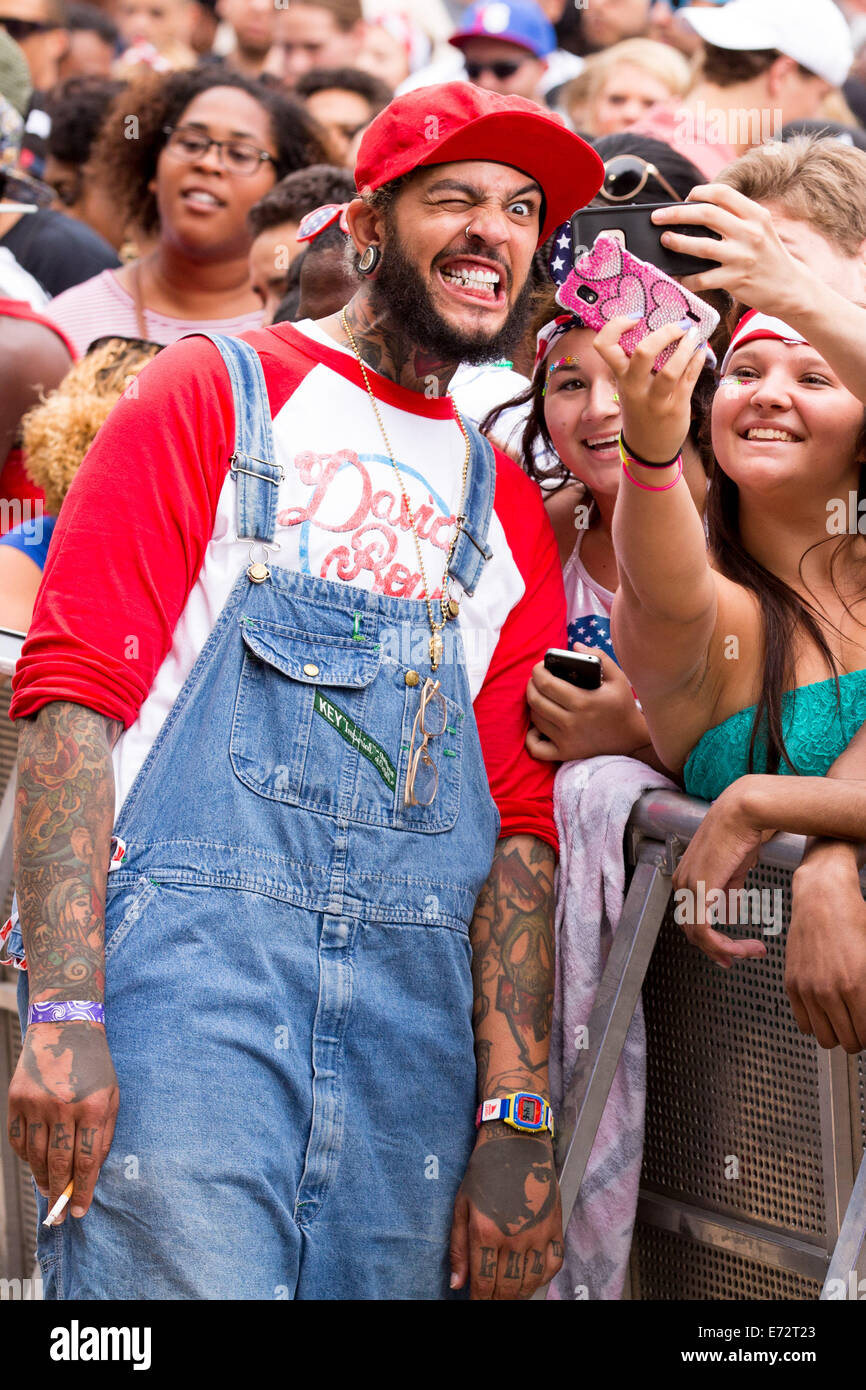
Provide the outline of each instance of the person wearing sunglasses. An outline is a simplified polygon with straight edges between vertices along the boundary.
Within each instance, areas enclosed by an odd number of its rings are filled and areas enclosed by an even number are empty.
[[[49,316],[69,333],[79,353],[98,334],[114,331],[167,344],[204,326],[210,331],[236,334],[261,324],[261,302],[250,286],[248,258],[252,237],[246,218],[251,208],[283,176],[322,157],[323,149],[310,117],[290,99],[236,73],[207,68],[147,79],[120,95],[107,117],[91,159],[114,187],[118,205],[134,225],[136,241],[148,243],[146,255],[116,271],[107,271],[55,298]],[[137,140],[126,138],[128,112],[138,112]]]
[[[488,5],[483,3],[473,5],[465,12],[460,27],[449,41],[463,53],[465,73],[469,81],[489,91],[532,98],[538,96],[547,68],[547,58],[556,48],[556,36],[551,24],[534,0],[514,0],[509,4]]]
[[[604,163],[604,181],[594,201],[594,206],[615,206],[640,203],[682,202],[702,179],[699,167],[661,141],[631,131],[605,136],[593,143]]]
[[[40,92],[50,90],[59,79],[59,65],[68,48],[68,35],[66,31],[62,0],[0,0],[0,25],[20,47],[27,61],[34,90]]]

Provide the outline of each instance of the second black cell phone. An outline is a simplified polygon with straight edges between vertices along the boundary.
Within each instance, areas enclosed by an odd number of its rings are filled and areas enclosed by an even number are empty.
[[[544,662],[545,669],[555,676],[568,682],[578,688],[588,690],[598,689],[602,685],[603,672],[600,658],[590,654],[579,653],[563,649],[548,649],[545,655]]]
[[[633,204],[585,208],[576,213],[572,219],[571,229],[574,258],[578,258],[580,248],[591,248],[600,233],[616,234],[631,254],[674,277],[683,277],[718,267],[719,262],[672,251],[661,244],[660,237],[666,229],[685,235],[722,240],[718,233],[703,225],[655,226],[650,216],[656,209],[690,205],[663,203],[659,204]]]

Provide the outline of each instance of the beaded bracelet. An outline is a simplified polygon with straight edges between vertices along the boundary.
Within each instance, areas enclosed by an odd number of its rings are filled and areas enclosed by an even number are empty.
[[[51,1022],[86,1021],[104,1024],[105,1020],[104,1005],[98,1001],[56,1000],[57,1001],[33,1002],[28,1006],[27,1027],[34,1023]]]
[[[629,461],[648,468],[664,468],[672,466],[681,456],[681,451],[671,459],[665,462],[648,462],[635,453],[627,444],[622,433],[619,435],[619,450],[622,463]]]
[[[679,480],[683,472],[682,455],[670,462],[678,464],[678,470],[676,475],[670,483],[660,486],[652,486],[641,482],[634,478],[628,469],[626,462],[623,460],[622,469],[628,479],[637,487],[650,492],[660,492],[668,490],[674,486]]]

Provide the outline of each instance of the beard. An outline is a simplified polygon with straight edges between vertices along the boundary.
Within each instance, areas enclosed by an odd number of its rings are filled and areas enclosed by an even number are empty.
[[[419,348],[441,361],[477,365],[502,358],[511,359],[526,333],[532,305],[533,285],[529,275],[512,307],[503,326],[491,334],[490,329],[462,330],[452,325],[437,311],[427,284],[414,261],[409,256],[392,220],[388,217],[386,240],[378,273],[370,283],[370,299],[375,311],[386,313],[392,323],[405,329]],[[511,275],[496,255],[487,251],[485,258],[500,264],[502,276],[510,290]],[[435,258],[439,263],[461,253],[450,250]],[[466,251],[469,256],[479,253]]]

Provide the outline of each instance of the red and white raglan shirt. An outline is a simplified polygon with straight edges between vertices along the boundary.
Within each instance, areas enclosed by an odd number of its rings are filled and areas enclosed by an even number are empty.
[[[113,753],[118,811],[236,581],[249,562],[249,543],[236,539],[236,491],[228,469],[234,441],[234,408],[228,372],[214,344],[196,336],[167,348],[143,371],[98,433],[61,509],[28,637],[14,675],[11,718],[30,716],[50,701],[73,701],[124,724]],[[260,353],[270,406],[276,458],[286,472],[279,494],[273,563],[396,597],[421,598],[424,587],[405,504],[355,358],[309,320],[300,326],[284,324],[243,335]],[[490,787],[501,816],[501,834],[532,833],[558,848],[553,815],[553,768],[530,757],[523,745],[530,717],[524,694],[532,668],[548,647],[565,645],[565,604],[557,547],[537,488],[509,458],[497,452],[497,480],[488,541],[493,551],[472,597],[463,597],[460,618],[473,701]],[[465,442],[448,397],[428,399],[371,372],[379,409],[414,512],[426,573],[435,595],[439,593],[461,493]]]

